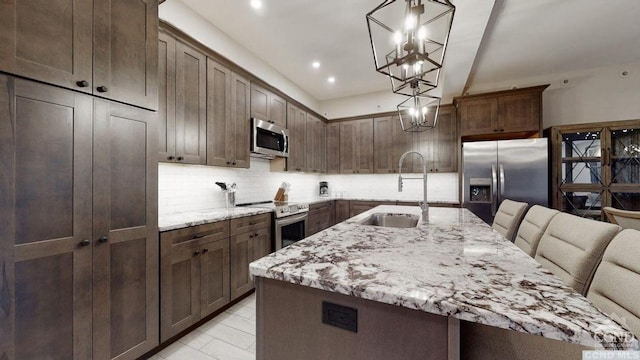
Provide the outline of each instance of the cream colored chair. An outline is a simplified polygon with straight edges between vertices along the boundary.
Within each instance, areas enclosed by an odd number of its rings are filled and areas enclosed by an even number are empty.
[[[631,229],[640,230],[640,211],[631,211],[618,209],[611,207],[605,207],[603,210],[611,223],[620,225],[624,229]]]
[[[565,213],[558,213],[551,221],[540,241],[536,253],[535,258],[541,265],[549,270],[578,292],[584,295],[595,270],[607,246],[620,229],[618,225],[583,218]]]
[[[500,205],[493,221],[492,228],[509,240],[513,242],[515,234],[529,204],[522,202],[518,202],[507,199],[504,199]]]
[[[640,336],[640,231],[632,229],[626,229],[619,233],[606,248],[602,261],[596,271],[586,297],[593,302],[595,306],[619,322],[638,337]]]
[[[538,205],[535,205],[529,209],[518,229],[514,243],[526,253],[532,257],[534,257],[540,240],[552,219],[559,213],[559,211]]]

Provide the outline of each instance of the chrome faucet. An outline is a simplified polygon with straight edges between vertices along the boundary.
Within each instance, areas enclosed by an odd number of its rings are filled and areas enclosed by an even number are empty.
[[[402,192],[403,188],[402,165],[405,157],[410,154],[417,154],[422,161],[423,167],[423,178],[404,178],[407,179],[419,179],[423,180],[423,201],[418,203],[422,211],[422,221],[427,223],[428,217],[427,189],[427,177],[426,162],[422,154],[418,152],[414,151],[410,151],[403,153],[399,160],[399,168],[398,187],[398,191]]]

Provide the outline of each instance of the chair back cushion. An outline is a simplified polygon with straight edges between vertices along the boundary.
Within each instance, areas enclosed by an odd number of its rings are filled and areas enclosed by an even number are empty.
[[[605,207],[603,209],[608,218],[612,223],[620,225],[624,229],[631,229],[640,230],[640,211],[631,211],[613,208],[611,207]]]
[[[628,229],[619,233],[611,242],[606,249],[602,261],[597,269],[586,297],[598,308],[612,317],[626,327],[638,337],[640,337],[640,231]]]
[[[583,218],[565,213],[558,213],[551,221],[539,243],[535,258],[544,267],[551,271],[578,292],[584,295],[595,270],[607,246],[620,229],[618,225]]]
[[[493,221],[492,228],[504,236],[504,237],[513,242],[516,231],[524,215],[528,204],[523,202],[518,202],[507,199],[502,201]]]
[[[559,213],[557,210],[551,209],[538,205],[533,205],[527,213],[519,227],[515,240],[515,244],[526,253],[532,257],[534,257],[540,240],[554,216]]]

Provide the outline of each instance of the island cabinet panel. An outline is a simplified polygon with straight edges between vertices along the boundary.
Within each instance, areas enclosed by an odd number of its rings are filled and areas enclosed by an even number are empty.
[[[201,319],[221,308],[230,301],[229,292],[229,221],[223,221],[214,223],[161,233],[161,309],[160,313],[161,323],[161,341],[165,341],[194,324]]]
[[[289,156],[286,161],[287,165],[287,171],[306,172],[306,145],[305,147],[307,131],[307,113],[301,109],[292,104],[288,104],[287,119],[287,128],[289,131]]]
[[[71,0],[35,1],[13,0],[0,3],[0,70],[36,80],[150,109],[157,109],[157,100],[158,0]]]
[[[326,125],[326,152],[325,150],[326,173],[331,174],[336,174],[340,173],[340,123],[335,122],[331,122]]]
[[[454,103],[457,108],[457,115],[460,126],[460,136],[465,137],[471,140],[529,137],[539,135],[542,127],[542,93],[548,85],[466,96],[455,98]]]
[[[312,353],[316,358],[345,360],[349,359],[424,359],[449,360],[448,337],[449,326],[447,317],[335,293],[264,278],[257,278],[257,342],[256,349],[257,359],[305,359]],[[357,310],[357,333],[323,323],[323,301]]]
[[[346,174],[369,173],[373,173],[373,119],[361,119],[356,120],[341,122],[340,135],[340,163],[341,173]]]
[[[206,56],[196,49],[162,31],[159,36],[158,54],[159,102],[158,120],[160,124],[158,137],[159,141],[159,161],[202,165],[206,164],[207,111],[207,61]]]
[[[10,248],[15,257],[9,258],[2,253],[2,316],[10,315],[14,322],[0,322],[2,338],[0,351],[10,359],[42,358],[46,356],[74,359],[135,359],[157,345],[158,307],[157,280],[157,145],[153,112],[96,99],[82,94],[51,86],[2,76],[0,100],[5,105],[0,112],[0,123],[3,129],[0,147],[9,158],[4,169],[14,169],[1,177],[0,192],[11,201],[1,208],[6,231],[0,241],[2,249]]]
[[[249,168],[250,161],[249,157],[250,137],[250,82],[245,78],[212,59],[207,58],[207,124],[206,128],[207,134],[207,165],[243,168]]]
[[[263,87],[252,83],[251,86],[251,117],[266,121],[277,125],[286,128],[287,124],[287,104],[284,99]]]

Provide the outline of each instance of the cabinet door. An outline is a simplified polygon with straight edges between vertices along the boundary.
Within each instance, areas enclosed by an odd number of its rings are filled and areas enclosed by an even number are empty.
[[[262,87],[255,84],[251,84],[251,117],[267,121],[271,120],[270,119],[270,92]]]
[[[250,277],[249,268],[249,264],[253,261],[255,254],[253,236],[253,231],[233,236],[230,239],[230,267],[231,277],[230,294],[231,300],[233,300],[253,289],[254,285]]]
[[[430,155],[431,160],[429,170],[435,172],[456,172],[458,168],[458,155],[459,149],[458,145],[457,126],[455,111],[455,107],[447,107],[439,110],[436,128],[433,131],[433,138]]]
[[[220,166],[226,166],[231,165],[232,153],[228,148],[232,148],[235,140],[233,132],[233,125],[231,117],[231,71],[226,67],[216,62],[211,59],[207,58],[207,124],[206,128],[207,134],[207,165]]]
[[[389,117],[375,118],[374,121],[374,142],[375,146],[374,151],[374,173],[393,173],[393,163],[394,155],[393,151],[394,145],[397,139],[394,139],[392,117],[388,116]]]
[[[326,148],[325,152],[326,162],[326,172],[329,174],[336,174],[340,173],[340,123],[328,123],[326,126],[326,138],[325,143]]]
[[[497,99],[498,109],[498,120],[497,124],[499,132],[522,132],[539,131],[541,127],[541,92],[530,93],[502,96]]]
[[[340,123],[340,174],[352,174],[357,172],[357,168],[355,160],[356,154],[356,143],[354,142],[357,130],[356,121],[349,121]]]
[[[283,98],[275,94],[270,93],[269,104],[270,108],[269,110],[270,118],[271,122],[284,128],[286,128],[287,103]]]
[[[227,155],[232,161],[232,166],[242,168],[250,168],[250,128],[251,122],[250,117],[250,81],[246,78],[232,72],[231,83],[231,119],[232,125],[228,128],[234,130],[227,136],[231,136],[231,146],[226,147],[232,151]]]
[[[93,224],[93,308],[93,359],[135,359],[158,345],[158,237],[157,214],[157,131],[152,112],[95,99],[94,103]]]
[[[94,25],[93,78],[94,94],[115,100],[154,110],[157,109],[158,101],[157,65],[158,61],[158,0],[99,0],[93,2]]]
[[[322,168],[322,153],[323,143],[322,124],[320,120],[310,114],[307,114],[307,123],[306,130],[307,134],[306,145],[306,154],[307,172],[320,173]]]
[[[18,1],[0,2],[0,71],[11,73],[49,83],[85,92],[92,93],[92,24],[93,0]]]
[[[66,90],[0,75],[0,148],[4,156],[0,162],[4,173],[0,177],[0,216],[2,220],[0,243],[1,279],[0,306],[0,359],[39,359],[45,356],[60,359],[91,359],[91,335],[92,317],[91,282],[92,241],[91,216],[92,106],[90,97]]]
[[[344,221],[348,219],[350,216],[350,204],[349,200],[336,200],[335,203],[335,223],[339,223]]]
[[[373,119],[356,120],[356,129],[354,141],[355,145],[355,162],[357,170],[355,171],[358,173],[373,173]]]
[[[197,240],[173,244],[172,232],[168,232],[161,235],[162,248],[161,273],[161,317],[160,340],[164,342],[194,324],[200,319],[201,297],[200,270],[199,259],[195,252],[198,251]]]
[[[307,113],[293,105],[289,103],[287,114],[287,127],[289,131],[289,156],[287,159],[287,171],[306,171],[306,148],[305,144],[306,140],[307,124]]]
[[[260,229],[253,233],[254,251],[254,256],[253,260],[259,259],[271,253],[271,227],[265,228]]]
[[[206,56],[197,50],[181,42],[177,42],[176,47],[176,159],[181,163],[206,165]]]
[[[223,239],[205,243],[197,248],[200,253],[199,259],[200,265],[200,283],[201,293],[200,318],[203,318],[219,309],[230,302],[229,283],[229,238]]]
[[[175,161],[176,147],[176,111],[175,104],[176,68],[176,40],[162,31],[159,35],[159,43],[158,50],[159,54],[158,67],[158,76],[159,100],[158,107],[159,161]]]
[[[488,98],[484,99],[464,100],[459,103],[458,108],[460,120],[461,136],[478,135],[489,134],[498,132],[497,124],[498,112],[498,104],[496,98]]]

